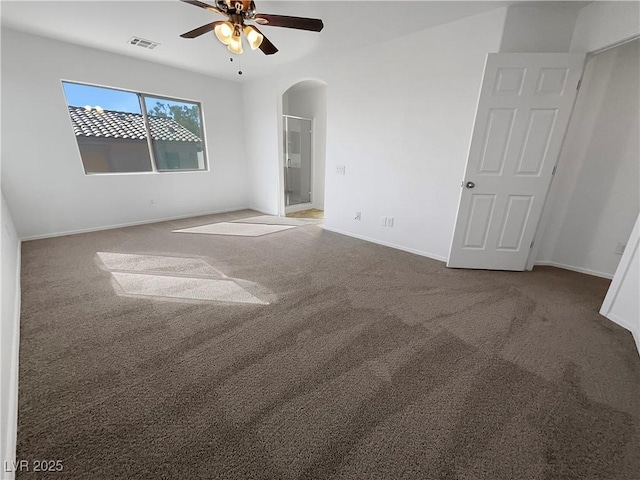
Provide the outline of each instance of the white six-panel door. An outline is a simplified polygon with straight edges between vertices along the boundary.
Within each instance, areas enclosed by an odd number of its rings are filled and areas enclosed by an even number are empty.
[[[562,144],[575,99],[584,63],[584,54],[539,53],[519,54],[488,54],[479,101],[448,263],[449,267],[524,271]]]

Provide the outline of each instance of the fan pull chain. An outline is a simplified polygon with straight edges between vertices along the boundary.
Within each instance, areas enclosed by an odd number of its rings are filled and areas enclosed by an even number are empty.
[[[238,74],[241,75],[243,74],[243,72],[241,68],[241,63],[239,58],[238,60]],[[234,58],[232,57],[229,58],[230,62],[234,62]]]

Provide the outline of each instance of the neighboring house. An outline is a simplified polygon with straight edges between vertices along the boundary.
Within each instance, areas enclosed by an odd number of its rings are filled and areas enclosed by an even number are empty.
[[[86,172],[90,173],[151,171],[147,133],[142,114],[122,112],[73,106],[68,106],[70,116]],[[159,170],[184,169],[198,169],[204,167],[201,139],[171,118],[148,116],[156,165]]]

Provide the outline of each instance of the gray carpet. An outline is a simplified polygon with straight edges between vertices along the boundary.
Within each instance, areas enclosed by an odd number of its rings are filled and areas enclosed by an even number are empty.
[[[172,234],[178,228],[255,216],[252,211],[224,214],[23,243],[18,459],[62,460],[64,471],[56,474],[19,473],[18,478],[95,479],[567,479],[637,479],[640,468],[640,361],[630,334],[597,314],[609,281],[548,267],[525,273],[449,270],[442,263],[308,226],[258,238]],[[143,275],[208,277],[214,271],[260,298],[265,304],[123,295],[113,282],[113,270]]]

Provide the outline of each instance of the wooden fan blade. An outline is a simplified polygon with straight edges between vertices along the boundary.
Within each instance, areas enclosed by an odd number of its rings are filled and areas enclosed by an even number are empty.
[[[258,48],[266,55],[271,55],[277,53],[278,49],[256,26],[252,25],[250,26],[263,36],[263,40],[261,44]]]
[[[218,13],[225,13],[218,9],[218,8],[203,2],[201,2],[197,0],[180,0],[185,3],[186,3],[202,8]]]
[[[222,21],[217,21],[206,25],[204,25],[193,30],[180,35],[183,38],[195,38],[211,31],[213,31],[218,24],[225,23]]]
[[[309,18],[287,16],[267,14],[257,14],[254,20],[261,25],[281,27],[319,32],[323,29],[324,26],[322,20]]]

